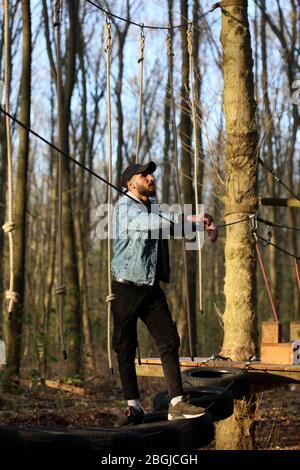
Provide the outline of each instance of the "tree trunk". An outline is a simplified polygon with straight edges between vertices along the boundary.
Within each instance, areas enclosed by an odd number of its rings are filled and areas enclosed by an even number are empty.
[[[267,50],[266,31],[265,4],[265,0],[261,0],[261,43],[262,65],[262,75],[261,79],[262,83],[262,89],[264,108],[263,121],[266,134],[267,158],[268,165],[270,168],[274,168],[274,161],[272,139],[274,134],[273,117],[271,112],[268,88]],[[277,311],[278,314],[279,312],[280,280],[279,275],[279,253],[273,246],[269,246],[270,285],[272,294]],[[269,197],[276,197],[275,188],[275,178],[268,172],[267,179],[267,186]],[[275,223],[279,223],[278,216],[278,210],[274,207],[270,208],[271,218]],[[278,231],[274,230],[272,234],[272,243],[278,246]]]
[[[198,159],[199,159],[197,164],[198,168],[198,183],[197,188],[194,189],[198,191],[198,200],[201,205],[202,199],[202,188],[204,177],[204,154],[203,150],[202,127],[202,117],[203,119],[200,103],[201,94],[202,80],[199,62],[199,51],[201,43],[202,38],[201,33],[201,29],[199,25],[199,13],[201,12],[199,0],[194,0],[193,9],[193,22],[196,27],[193,28],[193,43],[194,65],[194,88],[195,92],[196,112],[196,130],[198,138],[197,141],[198,146],[197,151]]]
[[[51,147],[49,150],[50,159],[49,166],[49,178],[47,187],[47,191],[49,199],[47,219],[49,222],[49,230],[47,238],[45,241],[47,248],[47,254],[45,258],[45,281],[43,287],[43,297],[42,301],[43,309],[42,327],[43,339],[43,344],[41,349],[40,364],[40,371],[41,377],[46,378],[48,373],[49,356],[51,352],[49,337],[50,331],[50,315],[52,299],[52,294],[54,282],[55,274],[56,248],[56,235],[57,191],[57,186],[55,183],[56,179],[54,173],[55,153]],[[55,127],[54,108],[54,91],[52,85],[51,90],[51,141],[55,142],[54,131]]]
[[[168,73],[168,78],[166,86],[165,96],[164,111],[164,140],[163,159],[162,194],[162,200],[165,204],[170,202],[170,184],[171,180],[170,176],[171,172],[170,161],[169,162],[170,157],[169,153],[170,153],[171,140],[170,136],[171,112],[170,77]],[[172,28],[173,24],[173,0],[168,0],[168,12],[170,29],[169,34],[172,35],[170,39],[173,44],[173,32]],[[171,65],[173,69],[173,61],[171,61]],[[170,70],[170,72],[173,76],[173,70]]]
[[[24,317],[25,273],[26,233],[26,218],[28,194],[27,182],[28,178],[29,142],[29,132],[20,126],[19,135],[19,144],[16,189],[15,216],[16,223],[15,242],[15,290],[19,295],[19,299],[12,317],[8,324],[8,343],[6,376],[9,378],[13,375],[19,375],[21,364],[21,347],[22,325]],[[31,41],[31,23],[30,0],[22,0],[22,32],[23,36],[22,55],[21,99],[20,121],[30,128],[31,90],[31,54],[32,50]]]
[[[81,368],[84,377],[87,373],[93,371],[95,366],[92,345],[92,332],[89,315],[89,296],[87,278],[87,251],[89,244],[90,233],[89,226],[85,224],[85,220],[90,218],[85,216],[90,210],[90,206],[85,204],[85,200],[89,200],[87,193],[91,191],[91,185],[87,184],[87,176],[83,170],[79,169],[78,173],[77,186],[78,190],[76,192],[77,197],[74,203],[76,206],[76,215],[74,219],[74,226],[76,238],[76,244],[78,256],[78,269],[81,297],[82,335]],[[85,166],[86,164],[86,155],[88,152],[88,135],[87,112],[87,95],[86,72],[84,55],[85,51],[84,41],[82,32],[82,28],[80,25],[79,38],[79,59],[82,78],[82,131],[80,145],[80,163]]]
[[[192,132],[190,115],[189,96],[189,68],[187,42],[187,27],[182,27],[181,32],[182,58],[181,81],[181,110],[180,131],[182,166],[183,179],[182,179],[184,198],[184,204],[189,204],[194,206],[193,188],[192,181],[192,160],[191,156],[192,140],[191,136]],[[187,264],[189,269],[188,274],[188,285],[190,305],[192,344],[193,350],[197,344],[196,309],[196,285],[197,273],[196,275],[197,259],[195,251],[187,251]],[[188,4],[187,0],[181,0],[181,17],[183,22],[188,20]],[[182,347],[187,341],[186,332],[182,339]]]
[[[67,290],[67,309],[66,320],[68,324],[69,333],[68,338],[68,350],[69,354],[68,365],[68,374],[79,374],[80,370],[81,330],[80,299],[80,294],[74,225],[71,192],[73,188],[71,182],[70,161],[64,157],[62,161],[63,183],[63,231],[64,263],[65,275]],[[62,93],[62,111],[60,127],[61,131],[61,138],[62,150],[69,155],[69,128],[71,116],[71,100],[76,79],[75,70],[77,48],[78,26],[78,1],[69,0],[67,1],[69,17],[69,29],[67,33],[66,45],[65,72],[63,79],[64,83]]]
[[[247,0],[241,0],[239,6],[223,6],[221,40],[223,47],[224,92],[223,103],[226,121],[227,141],[226,157],[227,177],[225,204],[227,214],[225,218],[226,223],[245,218],[245,213],[239,211],[237,204],[252,204],[256,202],[257,164],[256,154],[258,139],[255,115],[256,105],[254,97],[253,75],[252,70],[253,65],[250,34],[247,12]],[[247,360],[257,351],[256,286],[255,271],[256,263],[255,244],[250,223],[243,223],[228,227],[225,248],[226,273],[224,290],[226,301],[225,311],[223,315],[224,327],[224,336],[221,354],[235,360]],[[252,421],[255,404],[246,399],[245,402],[237,402],[234,413],[231,417],[217,425],[217,449],[250,449],[254,447]]]
[[[4,300],[3,296],[4,292],[5,264],[5,244],[5,235],[2,227],[5,222],[6,193],[7,173],[7,149],[6,140],[5,123],[5,119],[2,114],[0,117],[0,250],[1,268],[2,274],[0,277],[0,338],[4,337],[3,336],[3,326],[4,316],[2,312],[4,311]]]

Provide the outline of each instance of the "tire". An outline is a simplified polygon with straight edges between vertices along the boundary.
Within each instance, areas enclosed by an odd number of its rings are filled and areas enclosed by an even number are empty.
[[[209,412],[207,412],[198,418],[169,421],[167,419],[167,409],[151,413],[145,415],[145,424],[137,426],[140,427],[144,427],[146,431],[145,435],[147,448],[153,450],[180,450],[197,449],[206,446],[214,440],[214,429],[213,420]],[[172,434],[170,434],[170,430],[172,430]],[[175,436],[175,429],[177,434]]]
[[[242,399],[252,390],[248,373],[240,369],[235,368],[199,367],[186,370],[182,372],[182,377],[184,389],[188,389],[194,387],[204,386],[209,387],[213,386],[231,389],[234,399]]]
[[[132,451],[138,449],[144,450],[144,437],[138,433],[127,430],[121,430],[114,428],[108,428],[84,430],[55,429],[35,428],[21,428],[17,429],[9,428],[0,428],[0,449],[2,443],[13,448],[17,444],[19,449],[29,454],[40,453],[46,452],[51,457],[52,454],[60,454],[64,452],[68,454],[69,450],[74,455],[90,454],[90,455],[113,450],[115,453],[121,451]]]
[[[227,390],[217,387],[197,387],[185,390],[184,395],[190,397],[190,401],[193,405],[208,409],[214,422],[228,418],[233,412],[234,403],[233,402],[233,396],[231,390]],[[163,416],[167,419],[167,411],[169,403],[169,397],[167,391],[157,393],[153,400],[153,419],[155,419],[157,414]]]

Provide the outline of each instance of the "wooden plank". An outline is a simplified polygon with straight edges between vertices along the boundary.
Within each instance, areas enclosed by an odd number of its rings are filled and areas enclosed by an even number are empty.
[[[261,358],[262,362],[265,362],[271,364],[283,364],[287,365],[289,364],[293,364],[293,348],[292,343],[266,344],[263,343],[261,346]]]
[[[227,361],[213,361],[205,362],[210,358],[195,358],[195,362],[183,360],[180,357],[180,363],[181,369],[188,369],[192,367],[218,367],[220,368],[225,367],[242,368],[240,369],[248,368],[246,369],[261,370],[263,371],[268,370],[276,370],[281,371],[286,369],[287,370],[300,373],[300,365],[277,364],[273,364],[259,361],[251,362],[249,363],[245,361],[241,362]],[[140,368],[147,367],[150,371],[152,367],[161,366],[161,360],[158,358],[141,358],[142,366],[136,366]]]

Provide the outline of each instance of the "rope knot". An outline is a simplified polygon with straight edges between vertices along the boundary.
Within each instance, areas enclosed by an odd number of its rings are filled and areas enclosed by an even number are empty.
[[[18,302],[19,298],[19,297],[18,293],[12,290],[8,290],[5,292],[5,296],[6,300],[9,300],[13,304]]]
[[[9,233],[14,231],[15,229],[15,222],[11,221],[13,222],[7,222],[2,226],[2,230],[3,229],[5,233]]]
[[[138,63],[139,63],[144,60],[144,54],[145,38],[143,31],[141,34],[140,51],[140,57],[138,61]]]
[[[192,38],[192,23],[189,23],[188,25],[187,34],[188,52],[191,57],[193,55]]]
[[[53,26],[56,27],[60,26],[60,20],[61,4],[61,0],[56,0],[54,10],[54,15]]]
[[[167,42],[168,55],[170,56],[174,56],[173,49],[173,47],[171,34],[170,31],[167,36],[166,42]]]
[[[106,25],[106,46],[105,51],[107,54],[111,54],[111,24],[109,20],[107,20]]]
[[[116,297],[115,294],[111,293],[107,295],[106,298],[106,302],[108,303],[113,301],[113,299],[114,301]]]
[[[55,293],[58,295],[66,295],[66,288],[65,284],[62,284],[55,287]]]

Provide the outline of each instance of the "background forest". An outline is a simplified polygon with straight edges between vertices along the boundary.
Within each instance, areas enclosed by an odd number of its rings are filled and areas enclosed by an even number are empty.
[[[63,362],[58,331],[57,301],[54,289],[58,282],[58,220],[57,179],[58,159],[55,151],[40,141],[12,122],[12,136],[15,185],[16,239],[16,291],[21,295],[13,321],[9,321],[5,296],[9,275],[8,243],[4,232],[0,232],[0,338],[8,341],[10,337],[19,344],[12,359],[13,372],[45,376],[64,375],[86,375],[107,363],[106,348],[107,242],[96,237],[97,207],[107,200],[107,186],[66,159],[63,160],[63,230],[65,281],[67,286],[64,325],[70,359]],[[281,1],[249,0],[248,7],[254,65],[255,91],[261,158],[286,184],[294,194],[300,194],[299,119],[300,103],[292,103],[292,95],[299,99],[300,61],[300,0]],[[213,2],[196,0],[168,0],[158,1],[118,0],[106,2],[95,0],[96,4],[128,20],[149,25],[175,25],[193,20],[194,84],[196,97],[199,177],[197,190],[201,201],[220,226],[223,221],[226,174],[225,161],[226,137],[222,104],[223,88],[220,11],[216,10],[202,18],[202,14],[211,8]],[[61,144],[64,151],[103,177],[108,178],[105,43],[105,14],[87,1],[67,0],[62,2],[61,45],[62,71],[62,115]],[[55,34],[53,26],[54,1],[13,0],[10,6],[10,98],[12,114],[51,142],[57,143],[57,106]],[[158,165],[157,176],[160,202],[172,204],[177,202],[174,150],[168,67],[167,30],[145,29],[144,70],[140,148],[140,161],[154,160]],[[112,17],[111,91],[113,158],[113,183],[119,187],[122,170],[135,159],[138,122],[139,86],[140,27]],[[222,341],[222,314],[224,310],[224,253],[225,229],[220,229],[219,242],[212,246],[206,238],[202,254],[203,290],[203,313],[199,311],[196,252],[189,252],[188,282],[195,356],[208,356],[219,352]],[[173,73],[179,153],[181,197],[186,204],[193,200],[193,139],[189,85],[186,28],[175,28],[172,35],[174,55]],[[299,291],[296,283],[294,259],[270,247],[261,249],[277,310],[286,335],[288,321],[300,319]],[[171,240],[170,247],[172,282],[165,289],[182,338],[182,356],[188,355],[183,259],[179,241]],[[0,226],[6,222],[7,192],[7,174],[5,116],[0,114]],[[294,197],[262,165],[258,165],[258,193],[259,197],[282,198]],[[298,210],[284,207],[260,207],[260,216],[272,221],[294,227],[300,227]],[[297,230],[273,228],[271,241],[293,253],[299,253],[299,239]],[[260,269],[257,265],[257,305],[259,321],[273,318]],[[139,325],[141,356],[158,356],[158,350],[143,327]],[[4,25],[2,8],[0,14],[0,77],[4,76]],[[260,234],[268,238],[267,227]],[[113,190],[113,201],[120,196]]]

